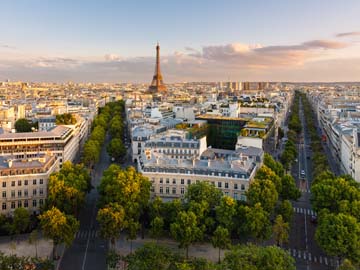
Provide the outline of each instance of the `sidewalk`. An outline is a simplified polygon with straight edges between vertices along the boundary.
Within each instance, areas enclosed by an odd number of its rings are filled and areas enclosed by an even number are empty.
[[[7,255],[11,255],[14,254],[18,256],[32,257],[36,257],[36,249],[34,244],[29,244],[29,234],[23,234],[18,236],[11,239],[10,236],[6,236],[0,237],[0,251]],[[52,248],[53,247],[52,240],[46,239],[40,236],[39,237],[37,247],[37,252],[38,257],[47,258],[51,258]]]
[[[210,243],[196,243],[189,246],[189,257],[199,257],[204,258],[211,261],[216,262],[218,261],[218,249],[213,247]],[[126,235],[123,233],[116,243],[116,249],[120,254],[125,256],[130,253],[130,241],[126,241]],[[159,239],[157,243],[162,246],[165,246],[178,253],[185,256],[185,249],[178,248],[178,243],[171,239],[163,238]],[[133,253],[137,248],[142,247],[146,243],[156,242],[156,240],[152,238],[148,237],[141,239],[141,237],[136,238],[138,239],[133,240],[132,247]],[[221,259],[223,259],[225,251],[221,249]]]

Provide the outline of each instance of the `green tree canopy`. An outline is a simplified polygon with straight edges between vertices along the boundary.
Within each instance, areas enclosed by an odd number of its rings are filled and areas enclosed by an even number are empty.
[[[72,125],[76,124],[77,121],[75,116],[73,114],[69,113],[66,113],[62,114],[56,115],[56,124],[59,125]]]
[[[55,252],[57,244],[63,243],[70,246],[74,239],[75,234],[79,228],[79,223],[74,217],[70,215],[66,215],[56,208],[52,206],[52,208],[46,211],[42,214],[39,217],[40,222],[43,233],[46,237],[52,239],[54,243],[53,255],[55,258]]]
[[[190,211],[186,212],[182,211],[178,213],[177,218],[175,222],[171,224],[170,228],[171,234],[176,241],[179,242],[179,248],[186,248],[186,256],[188,259],[188,249],[191,244],[201,239],[202,239],[202,232],[199,226],[196,215]]]
[[[261,241],[265,240],[269,238],[271,234],[271,226],[269,218],[269,214],[262,208],[260,203],[256,203],[253,207],[245,206],[243,206],[244,210],[245,223],[243,224],[244,228],[244,230],[247,234],[260,241]]]
[[[222,196],[222,192],[214,186],[206,182],[198,182],[200,183],[191,184],[188,188],[185,197],[188,201],[194,201],[199,203],[203,201],[206,201],[211,209],[218,205],[220,203],[220,199]]]
[[[273,246],[262,247],[249,244],[250,245],[241,245],[235,246],[228,252],[225,255],[221,269],[232,270],[295,270],[295,262],[293,258],[285,251],[277,247]]]
[[[253,206],[257,204],[258,203],[260,203],[262,208],[270,213],[273,211],[275,206],[278,199],[278,194],[276,190],[276,188],[274,184],[271,180],[259,180],[255,179],[250,185],[250,186],[247,192],[247,197],[249,204]]]
[[[278,215],[275,220],[273,227],[273,237],[277,245],[278,246],[282,246],[283,244],[288,242],[289,234],[290,227],[288,223],[284,221],[282,216],[280,215]]]
[[[230,247],[231,244],[230,237],[228,229],[221,226],[218,226],[214,232],[213,236],[211,239],[212,244],[214,248],[218,248],[218,260],[219,264],[221,260],[220,256],[220,253],[221,249],[225,249]]]
[[[120,138],[113,138],[107,146],[107,148],[106,149],[109,155],[117,160],[118,160],[124,157],[126,153],[126,149]]]
[[[120,235],[120,232],[128,225],[125,222],[125,212],[122,206],[116,203],[110,203],[99,210],[97,216],[97,220],[100,225],[100,235],[104,238],[109,240],[114,248],[116,238],[117,239]]]
[[[352,260],[357,263],[360,262],[360,225],[358,221],[353,217],[342,213],[338,214],[329,213],[325,213],[320,215],[319,224],[315,234],[315,238],[318,243],[326,253],[332,256],[338,256],[341,258],[347,258]]]
[[[30,224],[30,215],[28,210],[22,207],[15,209],[14,214],[12,226],[13,233],[17,234],[17,235],[26,231],[28,228]]]
[[[23,118],[18,119],[15,123],[15,128],[17,132],[29,132],[33,131],[31,129],[32,126],[27,119]]]

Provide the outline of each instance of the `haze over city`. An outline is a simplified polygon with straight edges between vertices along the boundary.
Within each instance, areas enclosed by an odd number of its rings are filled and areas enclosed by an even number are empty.
[[[149,77],[153,73],[154,47],[158,40],[162,47],[162,68],[167,82],[232,80],[269,81],[358,81],[360,72],[360,36],[359,1],[298,1],[289,3],[289,1],[225,1],[172,1],[21,1],[2,1],[0,5],[2,12],[0,19],[0,80],[47,81],[63,82],[67,81],[84,82],[117,82],[121,81],[149,83]]]

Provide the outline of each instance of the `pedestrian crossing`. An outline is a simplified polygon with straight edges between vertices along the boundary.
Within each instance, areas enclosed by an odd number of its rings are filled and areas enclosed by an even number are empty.
[[[317,263],[329,266],[339,266],[340,262],[340,261],[334,258],[332,258],[324,256],[317,256],[313,255],[309,252],[295,249],[289,248],[287,249],[286,249],[289,254],[296,259],[300,259],[315,263]]]
[[[316,212],[311,209],[304,208],[294,207],[293,210],[294,208],[294,213],[303,214],[311,216],[317,216]]]
[[[95,238],[99,237],[99,231],[97,230],[81,230],[77,232],[75,236],[76,239],[80,239]]]

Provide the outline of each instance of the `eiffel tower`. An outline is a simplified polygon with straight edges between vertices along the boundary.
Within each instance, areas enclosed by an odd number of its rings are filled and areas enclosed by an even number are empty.
[[[167,89],[163,82],[163,78],[160,69],[160,48],[159,43],[157,43],[156,50],[156,61],[155,72],[150,86],[149,87],[148,92],[153,94],[160,93],[166,93]]]

